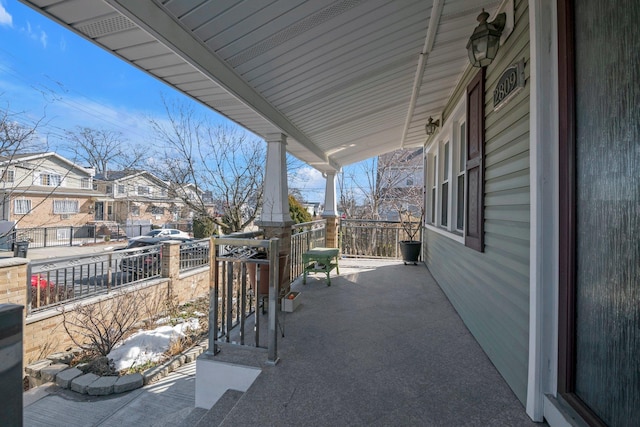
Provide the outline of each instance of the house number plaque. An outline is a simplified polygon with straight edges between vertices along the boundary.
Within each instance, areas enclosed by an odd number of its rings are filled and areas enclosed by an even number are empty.
[[[498,81],[493,93],[493,97],[494,111],[497,111],[503,107],[524,88],[525,83],[524,72],[524,60],[522,60],[517,63],[512,65],[503,72]]]

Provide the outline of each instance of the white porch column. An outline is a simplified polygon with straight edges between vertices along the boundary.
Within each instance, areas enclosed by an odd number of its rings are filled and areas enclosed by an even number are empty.
[[[336,172],[326,172],[326,182],[325,195],[323,217],[333,216],[337,216],[336,186],[335,181]]]
[[[336,191],[335,178],[336,172],[332,171],[326,173],[326,184],[324,210],[322,216],[326,221],[326,247],[337,248],[339,247],[338,231],[339,227],[339,218],[337,212]]]
[[[292,220],[289,213],[286,158],[286,135],[280,133],[267,135],[267,151],[264,183],[263,181],[264,190],[262,211],[258,225],[263,226],[283,226],[292,224]]]

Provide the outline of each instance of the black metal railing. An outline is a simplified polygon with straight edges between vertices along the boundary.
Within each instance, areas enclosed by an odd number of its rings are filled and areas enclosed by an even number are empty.
[[[349,257],[390,258],[401,258],[399,246],[400,241],[406,240],[410,240],[409,236],[405,231],[400,222],[396,221],[364,220],[362,219],[342,219],[340,222],[340,243],[342,256]],[[414,222],[413,227],[417,230],[418,224]],[[419,234],[418,240],[422,239]]]
[[[140,235],[152,230],[150,224],[130,226],[95,224],[88,224],[79,226],[65,226],[43,227],[21,228],[15,229],[0,237],[1,246],[5,249],[11,249],[16,242],[28,242],[30,249],[36,248],[69,246],[89,244],[93,244],[110,240],[120,240]]]
[[[292,225],[291,249],[290,260],[290,277],[292,281],[303,273],[304,267],[302,259],[302,254],[311,249],[318,247],[324,247],[326,244],[326,220],[319,220],[310,222]]]
[[[184,242],[180,244],[180,271],[184,271],[209,265],[210,247],[210,239],[202,239],[189,242]]]
[[[37,260],[30,262],[27,280],[28,313],[40,311],[75,300],[90,297],[98,294],[107,293],[117,288],[161,276],[161,245],[154,245],[141,248],[121,250],[77,257],[68,257],[51,259]]]

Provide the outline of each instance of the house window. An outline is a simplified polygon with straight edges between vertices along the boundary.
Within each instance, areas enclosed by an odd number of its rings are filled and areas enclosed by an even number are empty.
[[[137,189],[137,194],[140,195],[148,195],[150,194],[150,190],[149,186],[138,186]]]
[[[125,185],[121,184],[120,183],[117,187],[118,194],[125,194]]]
[[[153,215],[163,215],[164,213],[164,207],[152,206],[150,210]]]
[[[140,214],[140,210],[139,206],[131,206],[130,211],[132,216],[139,216]]]
[[[463,120],[458,127],[459,132],[458,137],[458,157],[457,180],[456,186],[457,188],[457,198],[456,203],[457,207],[456,220],[456,229],[460,231],[464,230],[465,196],[465,181],[466,159],[466,124]]]
[[[443,162],[442,167],[441,193],[440,208],[441,216],[440,225],[446,228],[448,224],[449,200],[449,175],[450,145],[448,141],[444,143],[442,150],[442,155],[441,157]]]
[[[91,178],[87,177],[85,177],[81,179],[81,188],[86,189],[92,188],[91,187]]]
[[[430,196],[425,201],[428,211],[431,213],[429,227],[434,230],[464,244],[465,219],[466,149],[468,142],[466,126],[466,99],[463,99],[456,107],[448,119],[444,122],[439,134],[430,145],[426,147],[429,163],[433,172],[429,174],[429,181],[427,185],[431,192]]]
[[[74,214],[79,212],[79,204],[78,200],[70,200],[67,199],[63,200],[53,200],[53,214]]]
[[[110,194],[112,193],[112,189],[113,189],[111,185],[107,185],[105,188],[105,192],[106,194]]]
[[[14,202],[14,213],[17,215],[21,215],[28,214],[31,210],[31,200],[29,199],[15,199]]]
[[[61,177],[59,174],[47,173],[44,173],[40,174],[40,185],[45,186],[52,186],[56,187],[61,185]]]
[[[436,223],[436,216],[437,194],[437,165],[438,159],[437,155],[433,155],[433,161],[431,169],[433,173],[431,179],[432,186],[431,187],[431,223],[435,225]]]
[[[13,170],[4,170],[0,179],[0,181],[8,183],[13,183],[15,178],[15,171]]]

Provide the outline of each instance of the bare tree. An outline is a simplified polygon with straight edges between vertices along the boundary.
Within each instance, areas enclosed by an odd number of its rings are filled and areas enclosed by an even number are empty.
[[[0,156],[4,159],[11,159],[16,155],[35,150],[41,150],[47,147],[37,139],[38,133],[38,129],[44,118],[39,119],[31,124],[23,124],[18,120],[23,119],[27,116],[23,113],[12,113],[8,106],[0,110]]]
[[[227,233],[244,230],[256,217],[263,198],[263,180],[266,151],[263,142],[237,127],[229,125],[213,124],[204,118],[197,115],[192,107],[184,103],[169,103],[164,100],[167,121],[149,119],[157,138],[165,148],[163,154],[152,167],[157,175],[173,184],[175,196],[179,197],[197,216],[212,218]],[[218,215],[212,215],[210,201],[205,199],[204,194],[210,194]],[[196,191],[187,191],[190,185],[195,187]]]
[[[21,159],[30,154],[46,152],[48,148],[47,140],[39,133],[39,129],[46,125],[46,115],[36,119],[31,119],[26,112],[14,112],[8,104],[0,107],[0,219],[7,219],[9,212],[9,206],[12,198],[30,192],[35,185],[33,175],[24,171],[37,168],[39,165],[38,160],[31,159],[26,165]],[[48,193],[42,193],[40,201],[31,208],[35,209],[54,193],[57,186],[51,186]],[[13,225],[0,231],[0,238],[4,237],[13,232]],[[15,222],[20,222],[22,217]]]
[[[107,178],[109,168],[116,169],[132,169],[138,167],[148,155],[148,150],[134,146],[127,141],[121,132],[105,129],[95,129],[84,127],[77,127],[75,131],[66,131],[66,135],[69,139],[69,143],[65,145],[67,149],[74,153],[76,162],[95,168],[97,174]]]
[[[347,216],[376,220],[397,217],[398,212],[407,210],[419,212],[422,205],[423,184],[422,173],[422,149],[397,150],[359,163],[345,168],[339,179],[340,197],[341,204]],[[362,199],[361,209],[357,208],[356,199]]]

